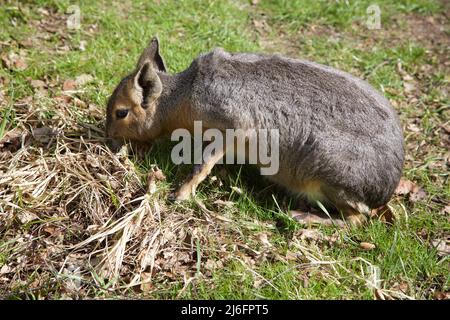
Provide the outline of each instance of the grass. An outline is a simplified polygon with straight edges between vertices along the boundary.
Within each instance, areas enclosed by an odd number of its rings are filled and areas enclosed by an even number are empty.
[[[274,23],[279,23],[291,30],[291,32],[295,32],[311,23],[320,24],[339,28],[339,30],[345,30],[352,27],[355,23],[361,24],[365,23],[367,17],[371,12],[368,8],[372,5],[377,5],[380,10],[380,14],[381,24],[389,23],[392,16],[402,13],[415,13],[426,14],[435,13],[442,9],[442,5],[437,1],[406,0],[393,2],[388,0],[383,0],[374,2],[365,0],[361,1],[331,1],[321,0],[317,1],[311,0],[276,0],[274,1],[262,1],[261,6],[269,12],[269,16]]]
[[[0,68],[0,115],[0,138],[15,128],[29,132],[30,128],[45,127],[60,128],[65,134],[44,142],[39,141],[0,156],[0,264],[0,293],[3,297],[23,299],[95,298],[270,299],[350,299],[405,298],[432,299],[439,293],[450,292],[448,256],[441,256],[432,244],[435,240],[448,239],[450,227],[448,216],[442,209],[449,204],[448,148],[450,139],[442,126],[449,126],[448,67],[442,62],[448,43],[448,24],[444,24],[439,40],[432,43],[412,27],[432,16],[437,25],[445,5],[438,1],[380,1],[382,30],[368,31],[365,25],[366,10],[372,1],[262,1],[254,6],[248,1],[213,1],[186,0],[174,2],[155,1],[100,2],[80,1],[81,29],[69,31],[65,25],[70,1],[7,1],[0,9],[0,56],[10,60],[11,52],[25,58],[27,68]],[[169,159],[171,143],[160,140],[146,157],[117,158],[99,145],[106,99],[120,79],[133,68],[142,49],[154,34],[159,35],[165,60],[170,72],[180,72],[198,55],[219,45],[230,51],[276,51],[330,65],[363,77],[387,96],[398,110],[405,130],[407,158],[404,176],[420,185],[426,192],[426,197],[414,202],[406,196],[395,196],[390,205],[400,218],[393,227],[374,220],[367,227],[341,230],[330,227],[305,229],[285,214],[293,205],[292,199],[257,175],[255,169],[247,166],[217,166],[199,189],[196,199],[177,205],[166,201],[168,193],[190,172],[187,166],[176,167]],[[157,183],[156,192],[139,202],[129,203],[145,194],[148,172],[158,166],[167,178]],[[63,82],[89,73],[95,80],[72,92],[62,92]],[[152,261],[141,271],[142,257],[148,248],[155,248]],[[80,282],[73,286],[66,278],[80,264]],[[99,258],[120,263],[117,271],[106,263],[106,269],[99,268]],[[406,75],[413,76],[414,92],[405,92]],[[32,88],[31,80],[44,80],[45,89]],[[381,281],[374,290],[374,271],[379,268]],[[375,249],[366,251],[361,248],[360,242],[374,243]],[[12,180],[6,179],[11,172],[29,174]],[[52,172],[57,177],[44,184]],[[265,21],[263,29],[254,21]],[[87,241],[97,235],[99,241]]]

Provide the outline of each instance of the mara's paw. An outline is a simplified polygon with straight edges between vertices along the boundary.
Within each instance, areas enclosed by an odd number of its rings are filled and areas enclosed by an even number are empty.
[[[351,226],[357,227],[365,225],[368,221],[368,220],[367,216],[361,213],[354,213],[346,215],[345,216],[345,221]]]
[[[321,225],[332,226],[332,225],[340,227],[345,227],[345,221],[339,218],[334,218],[329,216],[324,213],[320,212],[308,212],[296,210],[291,210],[290,213],[292,218],[298,222],[305,225]]]

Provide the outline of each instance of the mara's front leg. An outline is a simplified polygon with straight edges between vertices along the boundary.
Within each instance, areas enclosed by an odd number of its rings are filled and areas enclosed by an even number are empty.
[[[195,164],[192,172],[181,186],[173,193],[169,197],[169,199],[177,201],[181,201],[186,200],[195,195],[196,188],[209,174],[216,163],[224,156],[225,152],[226,151],[222,150],[214,153],[214,154],[203,160],[202,164]]]

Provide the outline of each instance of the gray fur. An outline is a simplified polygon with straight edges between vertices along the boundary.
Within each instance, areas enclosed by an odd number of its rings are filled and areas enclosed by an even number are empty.
[[[189,104],[190,113],[189,121],[201,120],[210,127],[215,127],[222,130],[234,128],[248,129],[253,128],[280,129],[280,170],[278,174],[269,178],[295,192],[302,192],[292,187],[303,181],[318,180],[323,183],[322,192],[330,202],[340,206],[350,203],[361,203],[375,209],[388,202],[398,183],[402,172],[404,153],[402,131],[395,111],[384,97],[366,82],[344,72],[312,62],[276,56],[240,53],[228,53],[220,48],[198,57],[186,71],[173,75],[158,71],[163,88],[157,107],[157,117],[151,118],[160,122],[161,127],[168,127],[170,122],[176,121],[180,104]],[[149,129],[153,124],[148,122],[144,125]],[[162,130],[160,134],[171,134]]]

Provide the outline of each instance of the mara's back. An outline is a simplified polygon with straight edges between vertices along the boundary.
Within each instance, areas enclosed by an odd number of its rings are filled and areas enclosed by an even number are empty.
[[[272,56],[240,53],[232,54],[216,48],[213,52],[201,56],[194,61],[195,76],[191,95],[193,114],[214,124],[220,129],[237,128],[247,129],[252,128],[278,129],[280,138],[280,172],[274,179],[285,185],[289,176],[301,181],[315,178],[351,191],[372,208],[387,201],[400,178],[403,161],[403,137],[396,113],[387,100],[366,82],[339,70],[311,62],[287,58],[276,55]]]

